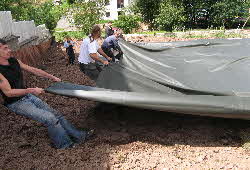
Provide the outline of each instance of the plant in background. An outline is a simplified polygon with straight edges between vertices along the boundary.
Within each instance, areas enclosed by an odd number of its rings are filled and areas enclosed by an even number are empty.
[[[33,3],[33,1],[13,0],[1,0],[0,3],[0,10],[7,11],[11,11],[12,13],[13,18],[18,21],[25,20],[34,20],[35,24],[38,25],[45,24],[47,28],[51,31],[53,31],[62,14],[61,7],[62,6],[55,6],[52,2],[51,0],[46,2],[37,4],[38,3]]]
[[[164,1],[160,3],[160,5],[159,14],[155,17],[154,22],[153,20],[155,26],[159,28],[160,30],[171,31],[175,30],[182,27],[184,24],[185,20],[184,9],[181,5],[181,3],[177,3],[172,1],[173,0],[164,0]]]
[[[237,28],[239,25],[245,23],[239,19],[245,17],[248,15],[248,11],[247,8],[249,8],[249,3],[248,3],[243,0],[221,0],[223,1],[216,2],[211,8],[213,9],[211,15],[211,20],[212,20],[214,25],[219,26],[224,26],[228,28]]]
[[[45,24],[47,28],[51,31],[54,31],[55,28],[63,13],[63,12],[60,6],[55,5],[51,2],[46,2],[40,5],[35,6],[28,12],[29,16],[29,20],[34,20],[37,26],[38,25]]]
[[[130,8],[134,13],[135,15],[140,14],[142,17],[143,22],[150,24],[150,29],[154,28],[154,24],[153,21],[158,14],[159,14],[159,10],[160,4],[162,1],[163,0],[135,0],[133,4],[133,5],[130,6]]]
[[[83,32],[86,34],[88,34],[93,25],[98,23],[101,19],[101,18],[104,14],[105,10],[105,5],[107,0],[95,0],[83,1],[79,0],[75,2],[72,7],[72,11],[74,20],[74,24]]]
[[[137,15],[129,14],[126,15],[124,11],[122,14],[123,15],[118,16],[118,20],[116,20],[113,24],[114,26],[122,29],[124,33],[131,33],[133,29],[134,30],[138,29],[140,27],[139,23],[141,22],[141,17]]]

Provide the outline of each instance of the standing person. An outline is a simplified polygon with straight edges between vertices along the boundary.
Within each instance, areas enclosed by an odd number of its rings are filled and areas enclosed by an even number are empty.
[[[112,21],[109,21],[107,26],[105,30],[105,38],[106,38],[114,34],[114,32],[112,26]]]
[[[11,57],[11,51],[8,46],[4,40],[0,39],[0,93],[3,97],[4,101],[4,105],[10,110],[20,115],[30,118],[39,122],[47,126],[48,128],[48,133],[54,144],[56,148],[63,149],[73,146],[74,143],[78,143],[83,142],[90,137],[93,133],[93,131],[79,131],[70,123],[58,112],[50,107],[44,102],[36,96],[44,92],[43,88],[25,88],[23,79],[22,70],[30,72],[38,76],[45,77],[57,82],[62,80],[44,71],[27,65],[23,63],[19,60],[15,58]]]
[[[111,57],[113,62],[115,62],[115,59],[120,59],[123,53],[122,52],[120,47],[118,43],[118,39],[121,34],[121,32],[122,31],[118,30],[113,34],[115,35],[112,35],[106,38],[103,43],[101,47],[104,52],[109,56]],[[119,53],[116,55],[114,55],[114,51],[116,51]]]
[[[80,64],[80,70],[90,78],[96,81],[98,77],[101,70],[101,68],[96,61],[98,61],[102,63],[104,65],[108,65],[111,58],[105,54],[101,48],[99,46],[97,41],[96,41],[101,35],[101,29],[98,25],[94,25],[89,36],[84,39],[80,47],[80,54],[78,60]],[[109,61],[104,60],[98,56],[98,53],[107,59]]]
[[[75,60],[74,45],[75,44],[69,36],[68,35],[65,39],[64,46],[66,49],[66,53],[68,54],[69,60],[69,65],[73,65]]]

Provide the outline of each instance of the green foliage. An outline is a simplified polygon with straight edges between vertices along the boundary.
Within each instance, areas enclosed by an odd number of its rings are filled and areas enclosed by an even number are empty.
[[[183,13],[184,13],[184,7],[180,6],[183,4],[179,3],[175,3],[171,0],[164,0],[164,1],[160,3],[160,6],[159,13],[155,18],[154,20],[155,26],[161,30],[172,31],[182,27],[185,20],[186,19]]]
[[[137,29],[141,26],[139,24],[141,20],[141,17],[137,15],[135,15],[129,14],[127,16],[124,12],[122,15],[118,16],[118,20],[117,20],[112,24],[116,27],[121,28],[124,32],[124,33],[128,34],[126,33],[130,33],[134,30],[132,29]]]
[[[104,8],[106,1],[106,0],[87,1],[80,1],[80,0],[75,3],[74,3],[72,7],[73,15],[75,23],[76,26],[81,29],[81,31],[85,33],[85,34],[89,33],[89,32],[93,25],[98,23],[101,19],[101,18],[104,14]]]
[[[22,20],[34,20],[34,21],[36,25],[45,24],[48,29],[52,31],[56,26],[56,25],[62,14],[61,7],[59,6],[55,6],[51,1],[40,4],[36,4],[31,2],[32,1],[14,0],[1,0],[0,3],[0,10],[5,11],[11,11],[12,13],[13,18],[19,21]]]
[[[152,28],[153,26],[153,21],[155,18],[159,13],[160,4],[162,0],[135,0],[133,5],[129,8],[136,14],[141,14],[143,21],[151,25]]]
[[[114,20],[99,20],[98,24],[104,24],[109,22],[110,21],[114,22],[112,21]]]
[[[57,6],[55,5],[51,2],[46,2],[38,6],[35,6],[28,12],[29,16],[29,20],[34,20],[37,26],[38,25],[45,24],[48,29],[52,31],[54,30],[57,24],[57,23],[61,17],[62,16],[62,12],[60,6]]]
[[[143,21],[149,23],[155,29],[161,29],[172,30],[183,25],[187,28],[200,28],[204,29],[211,27],[217,27],[236,28],[243,25],[245,19],[249,16],[248,9],[250,6],[250,0],[135,0],[134,6],[130,7],[133,12],[137,14],[141,14]]]
[[[84,38],[85,36],[86,38],[86,34],[80,31],[71,31],[67,32],[54,32],[53,35],[54,35],[57,42],[63,42],[65,37],[68,36],[69,36],[74,39],[80,40]]]
[[[217,26],[223,26],[231,28],[233,27],[237,27],[237,24],[240,24],[239,18],[245,17],[248,11],[247,10],[247,3],[245,3],[241,0],[233,0],[235,1],[229,0],[223,0],[218,2],[217,2],[212,6],[212,10],[210,19],[212,20],[212,24],[213,24]]]

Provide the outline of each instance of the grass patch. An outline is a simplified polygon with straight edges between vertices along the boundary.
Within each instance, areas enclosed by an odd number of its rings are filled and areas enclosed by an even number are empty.
[[[243,142],[243,146],[242,147],[248,151],[250,151],[250,128],[243,130],[240,134],[240,136]]]
[[[74,39],[81,40],[87,36],[87,35],[80,31],[69,31],[65,32],[54,32],[53,35],[54,35],[57,42],[63,42],[65,37],[68,36],[69,36]]]
[[[133,34],[145,34],[152,35],[158,33],[169,33],[165,31],[144,31],[142,32],[136,32]]]

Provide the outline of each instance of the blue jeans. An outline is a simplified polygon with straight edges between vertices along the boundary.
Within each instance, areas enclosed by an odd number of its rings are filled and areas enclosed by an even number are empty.
[[[12,103],[6,106],[9,108],[9,109],[17,114],[22,115],[26,117],[28,117],[41,123],[48,127],[48,133],[54,144],[57,148],[62,149],[66,148],[73,145],[74,141],[78,143],[84,141],[87,133],[84,131],[80,131],[78,130],[70,123],[59,113],[55,110],[51,108],[47,104],[37,97],[31,94],[28,94],[16,102]]]

